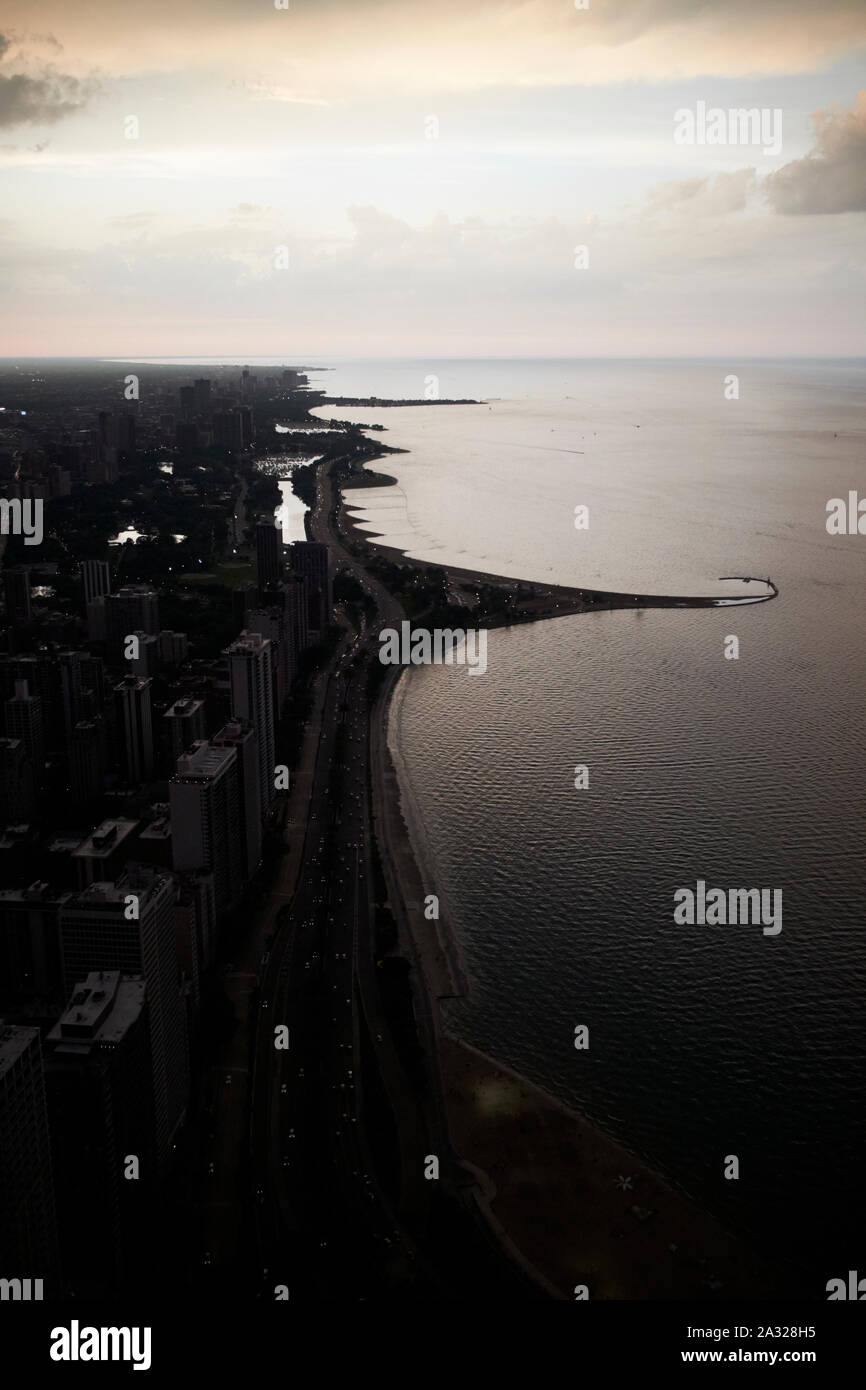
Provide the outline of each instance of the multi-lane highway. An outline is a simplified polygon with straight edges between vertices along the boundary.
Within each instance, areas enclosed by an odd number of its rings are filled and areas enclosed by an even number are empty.
[[[229,1270],[243,1247],[249,1276],[263,1299],[272,1300],[284,1286],[291,1300],[379,1298],[385,1296],[454,1297],[473,1267],[496,1267],[495,1282],[508,1284],[512,1270],[486,1232],[458,1218],[453,1239],[443,1255],[442,1191],[453,1206],[467,1180],[450,1149],[431,1051],[435,1046],[429,1001],[415,999],[421,1049],[427,1054],[429,1084],[425,1095],[412,1083],[383,1009],[374,887],[376,870],[371,820],[371,671],[376,668],[380,629],[398,624],[404,615],[393,596],[342,548],[330,525],[333,503],[332,480],[320,469],[317,502],[308,519],[311,537],[324,540],[371,598],[376,621],[355,623],[341,613],[342,636],[336,652],[318,678],[304,755],[292,796],[292,814],[285,829],[286,850],[275,881],[250,927],[241,963],[226,974],[227,989],[248,1029],[238,1029],[224,1074],[215,1077],[214,1158],[205,1213],[206,1264]],[[425,1158],[434,1152],[441,1162],[443,1182],[425,1180]],[[276,1047],[277,1029],[288,1029],[288,1048]]]

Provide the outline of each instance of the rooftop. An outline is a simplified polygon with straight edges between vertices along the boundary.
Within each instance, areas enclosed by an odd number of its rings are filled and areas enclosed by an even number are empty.
[[[62,1052],[71,1050],[65,1044],[72,1042],[74,1052],[89,1051],[94,1044],[115,1045],[120,1042],[130,1027],[138,1017],[145,1002],[145,982],[141,976],[124,976],[118,971],[93,971],[88,974],[86,981],[76,984],[69,1004],[56,1025],[48,1035],[48,1041],[55,1045],[53,1050]]]
[[[35,1028],[20,1027],[13,1025],[7,1025],[0,1019],[0,1076],[14,1065],[23,1055],[34,1040],[39,1038],[39,1030]]]

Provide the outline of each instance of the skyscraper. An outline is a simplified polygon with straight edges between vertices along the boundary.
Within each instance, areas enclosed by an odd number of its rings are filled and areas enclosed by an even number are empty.
[[[154,768],[154,751],[151,700],[152,679],[128,675],[115,688],[118,731],[121,743],[121,759],[126,779],[131,786],[152,779]]]
[[[0,1253],[3,1263],[3,1278],[43,1279],[45,1296],[58,1295],[58,1267],[52,1167],[39,1029],[5,1025],[0,1019]]]
[[[128,667],[133,674],[146,677],[151,677],[157,674],[160,662],[159,638],[152,634],[148,634],[142,631],[138,631],[130,634],[138,639],[138,655],[127,658]]]
[[[28,823],[34,810],[35,786],[33,767],[22,738],[0,738],[0,825]]]
[[[18,566],[3,569],[3,582],[7,623],[12,624],[29,622],[32,615],[29,571],[26,567]]]
[[[135,452],[136,425],[135,416],[127,411],[117,416],[115,422],[117,448],[120,454],[131,455]]]
[[[162,665],[168,667],[175,667],[183,663],[187,658],[189,647],[187,633],[164,629],[159,632],[158,638],[159,660]]]
[[[122,655],[125,636],[142,631],[157,636],[159,629],[158,596],[149,585],[128,585],[105,597],[107,639],[112,655],[117,658]]]
[[[274,795],[274,716],[270,641],[257,633],[245,629],[227,651],[229,670],[231,705],[233,716],[249,721],[255,730],[258,743],[260,775],[260,801],[262,817],[266,814]]]
[[[8,737],[21,739],[25,747],[38,783],[44,767],[44,738],[42,702],[39,698],[30,695],[27,679],[15,679],[15,695],[6,701],[4,706],[6,731]]]
[[[292,641],[292,679],[296,672],[298,655],[310,645],[309,606],[307,595],[309,586],[307,581],[303,575],[290,571],[286,576],[285,581],[278,586],[282,597],[283,605],[289,618]]]
[[[276,605],[254,610],[247,615],[246,627],[250,631],[257,632],[271,642],[271,656],[274,708],[277,717],[281,717],[284,711],[290,683],[291,630],[288,616],[283,606]]]
[[[242,843],[239,827],[241,811],[237,753],[234,747],[216,747],[202,740],[178,758],[176,774],[169,782],[171,813],[173,866],[179,872],[201,871],[213,873],[218,910],[222,912],[232,907],[239,897],[242,881]]]
[[[95,598],[107,595],[110,591],[110,571],[108,562],[94,559],[82,560],[80,567],[80,573],[83,585],[85,612],[88,604]]]
[[[69,739],[75,725],[83,720],[90,720],[102,713],[105,695],[105,680],[103,663],[101,659],[85,651],[74,650],[61,653],[59,657],[60,689],[65,737]]]
[[[205,738],[205,707],[203,701],[190,698],[180,698],[163,714],[163,721],[167,747],[166,752],[171,768],[174,769],[178,757],[195,742]]]
[[[320,635],[324,632],[330,622],[332,607],[332,599],[328,547],[322,543],[310,541],[295,541],[290,547],[290,560],[293,571],[303,576],[307,583],[308,616],[310,629]]]
[[[214,874],[203,872],[180,873],[178,896],[175,909],[175,916],[179,955],[185,969],[185,953],[196,958],[198,973],[211,968],[215,964],[217,943],[216,936],[217,912],[215,893]],[[188,971],[192,979],[191,964]]]
[[[112,881],[121,872],[137,833],[141,828],[141,821],[124,817],[104,819],[72,852],[71,858],[75,870],[78,889],[84,889],[94,882]]]
[[[87,603],[86,616],[88,639],[93,642],[107,642],[107,596],[96,596]]]
[[[242,875],[245,880],[251,879],[257,870],[261,857],[262,836],[261,813],[260,775],[257,737],[251,722],[233,718],[212,738],[211,743],[214,748],[232,748],[236,751],[239,786],[239,819],[242,847],[241,865]]]
[[[67,1008],[46,1038],[45,1076],[52,1147],[56,1208],[63,1255],[65,1285],[78,1297],[111,1295],[142,1267],[142,1243],[146,1240],[148,1212],[156,1178],[156,1138],[151,1077],[153,1073],[144,978],[113,971],[94,971],[75,986]],[[125,1180],[124,1169],[130,1155],[138,1159],[139,1175],[135,1181]]]
[[[271,583],[276,583],[280,575],[282,542],[282,533],[273,523],[257,523],[255,535],[258,586],[262,593]]]
[[[82,892],[71,895],[61,909],[60,916],[65,991],[71,996],[76,984],[94,970],[114,970],[144,977],[147,993],[152,1074],[151,1078],[158,1167],[163,1170],[170,1156],[172,1138],[184,1117],[188,1086],[188,1055],[185,1012],[175,942],[174,909],[176,886],[173,876],[141,865],[131,865],[116,882],[96,882]]]
[[[60,685],[56,658],[43,653],[38,656],[0,656],[0,697],[4,702],[16,696],[19,681],[27,682],[28,693],[38,698],[41,704],[42,729],[46,747],[52,748],[60,745],[63,737],[63,713],[60,698]]]
[[[232,410],[215,412],[212,417],[214,438],[215,443],[235,453],[241,453],[249,441],[245,437],[244,429],[245,425],[245,417],[239,408],[232,408]]]
[[[211,388],[211,383],[209,379],[196,379],[193,384],[194,400],[194,407],[197,414],[204,416],[209,416],[211,406],[210,402]]]
[[[99,722],[93,720],[87,721],[81,720],[73,727],[68,747],[70,788],[75,801],[86,803],[99,795],[103,789],[102,733]]]
[[[69,895],[55,891],[47,883],[36,881],[25,889],[0,890],[0,1013],[36,1016],[56,1015],[66,996],[63,986],[59,918],[60,907]]]

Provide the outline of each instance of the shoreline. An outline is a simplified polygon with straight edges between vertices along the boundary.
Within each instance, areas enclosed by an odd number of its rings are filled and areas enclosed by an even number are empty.
[[[441,571],[452,584],[472,591],[482,584],[509,590],[523,589],[534,591],[535,601],[561,608],[562,616],[576,612],[645,608],[682,608],[752,606],[771,601],[779,596],[779,589],[769,577],[765,580],[749,576],[721,576],[718,582],[739,582],[767,584],[769,593],[756,595],[680,595],[634,593],[602,590],[594,586],[565,585],[553,580],[529,580],[519,575],[503,575],[434,560],[425,561],[381,540],[381,533],[361,528],[374,523],[364,521],[358,514],[367,504],[349,500],[344,494],[356,488],[360,491],[375,487],[399,486],[398,480],[387,474],[378,474],[368,466],[390,455],[411,452],[365,436],[371,448],[362,459],[353,461],[357,479],[368,479],[362,483],[348,479],[336,484],[339,507],[336,522],[337,535],[350,547],[360,547],[372,559],[378,556],[401,567]],[[527,616],[528,620],[557,615],[552,612],[540,611]],[[373,427],[361,424],[362,432]],[[426,402],[443,405],[452,402]]]
[[[434,934],[422,910],[427,891],[437,891],[427,843],[400,750],[389,737],[393,707],[398,742],[405,669],[397,667],[383,685],[371,714],[371,768],[375,831],[401,951],[413,966],[416,1018],[432,1067],[430,1108],[433,1128],[450,1152],[476,1209],[501,1247],[552,1298],[573,1298],[576,1284],[587,1285],[589,1296],[603,1299],[772,1298],[792,1295],[794,1281],[721,1225],[720,1220],[582,1114],[520,1073],[450,1033],[441,1015],[441,1001],[470,992],[456,932],[441,910]],[[335,539],[368,557],[386,553],[401,565],[421,565],[395,548],[377,545],[369,533],[360,530],[342,494],[347,482],[336,483]],[[587,603],[584,591],[564,591],[580,604],[556,613],[537,613],[532,620],[625,605],[623,595],[603,595],[620,602]],[[718,600],[654,597],[657,606],[718,606]],[[485,581],[479,573],[438,565],[453,581],[461,574],[475,584]],[[495,576],[491,580],[514,586],[521,581]],[[746,603],[767,601],[779,592],[773,584],[771,594]],[[533,587],[563,594],[559,585]]]
[[[456,1035],[442,1017],[441,1000],[467,994],[470,985],[459,966],[460,944],[446,912],[435,925],[423,917],[424,893],[438,890],[418,817],[389,738],[392,702],[397,691],[406,696],[398,667],[373,712],[375,823],[402,951],[416,968],[413,989],[419,1020],[435,1053],[434,1109],[456,1163],[473,1185],[475,1209],[511,1259],[515,1259],[549,1297],[571,1300],[576,1283],[588,1284],[590,1297],[606,1299],[769,1299],[803,1293],[794,1281],[722,1224],[719,1218],[583,1113],[520,1072]],[[631,1180],[627,1190],[616,1186],[621,1177]]]
[[[398,742],[402,704],[407,692],[406,669],[402,668],[385,697],[382,710],[384,747],[391,759],[397,794],[394,812],[400,817],[421,883],[439,896],[441,910],[443,901],[433,869],[432,859],[419,807],[413,795],[407,767]],[[446,964],[438,969],[446,978],[447,990],[437,992],[436,998],[461,997],[469,993],[470,984],[463,962],[459,940],[453,929],[447,926],[449,916],[441,911],[437,922],[429,922],[427,926],[435,928],[439,959]],[[395,738],[391,739],[392,718]]]
[[[372,559],[378,555],[394,564],[419,569],[441,570],[458,586],[473,587],[488,585],[509,588],[521,587],[558,595],[563,604],[581,603],[580,611],[644,608],[713,608],[733,606],[753,606],[771,601],[779,595],[779,589],[773,581],[743,576],[720,577],[720,582],[742,581],[769,584],[770,592],[756,596],[635,594],[564,585],[554,581],[541,581],[465,568],[446,562],[422,560],[380,540],[381,534],[360,529],[366,524],[354,512],[363,510],[362,504],[343,499],[342,518],[347,538],[369,550]],[[377,475],[377,485],[384,487],[397,484],[397,480],[385,475]],[[576,610],[572,607],[563,609],[563,617]],[[378,483],[378,478],[387,478],[388,482]],[[540,614],[534,620],[540,620],[544,615]]]
[[[582,1114],[512,1068],[446,1030],[442,1034],[442,1067],[449,1124],[456,1150],[485,1180],[480,1202],[524,1258],[560,1298],[574,1299],[576,1284],[585,1284],[590,1299],[754,1299],[758,1301],[804,1295],[789,1271],[777,1268],[700,1204]]]

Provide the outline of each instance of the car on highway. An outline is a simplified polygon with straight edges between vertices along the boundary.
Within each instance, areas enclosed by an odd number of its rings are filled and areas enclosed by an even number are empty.
[[[232,1086],[232,1077],[230,1073],[225,1073],[224,1084],[226,1086]]]

